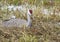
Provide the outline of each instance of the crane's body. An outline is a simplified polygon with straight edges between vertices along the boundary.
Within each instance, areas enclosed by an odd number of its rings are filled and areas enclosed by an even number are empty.
[[[5,21],[2,23],[4,27],[18,27],[27,26],[25,27],[30,26],[31,26],[31,21],[30,17],[32,13],[32,10],[28,10],[27,15],[27,20],[16,18],[14,17],[16,16],[12,16],[10,20],[9,21]]]
[[[4,21],[3,23],[4,27],[20,27],[24,25],[28,26],[27,25],[27,21],[26,21],[22,19],[12,19],[8,21]]]

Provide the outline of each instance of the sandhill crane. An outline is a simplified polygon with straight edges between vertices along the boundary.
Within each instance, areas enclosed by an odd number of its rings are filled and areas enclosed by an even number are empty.
[[[8,21],[6,21],[2,22],[3,26],[6,27],[21,27],[25,25],[27,28],[27,26],[31,26],[31,21],[30,17],[32,13],[32,12],[33,11],[28,9],[27,14],[27,20],[16,18],[14,17],[16,16],[12,16],[13,19],[11,19]]]

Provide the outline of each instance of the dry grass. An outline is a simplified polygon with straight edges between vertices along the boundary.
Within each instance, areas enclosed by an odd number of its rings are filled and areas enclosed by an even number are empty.
[[[8,28],[4,27],[0,27],[0,42],[60,42],[60,25],[56,23],[60,22],[60,16],[56,15],[52,14],[54,15],[50,15],[48,16],[40,13],[40,8],[38,8],[35,10],[34,11],[32,15],[32,27],[31,28],[27,27],[17,28],[19,27],[14,27]],[[0,18],[0,20],[4,20],[7,19],[5,12],[6,13],[5,11],[1,11],[0,9],[0,17],[4,17],[2,18]],[[17,11],[13,13],[18,17],[16,18],[21,18],[26,19],[26,15],[24,18],[23,15],[18,16],[20,15],[16,15],[20,13],[21,15],[21,13]],[[9,13],[8,16],[8,18],[11,12],[7,12]]]
[[[40,10],[37,9],[37,11],[36,9],[32,16],[32,27],[31,28],[25,27],[27,28],[23,27],[22,28],[14,27],[9,28],[1,27],[0,28],[0,42],[60,42],[60,25],[56,24],[57,23],[60,21],[59,17],[56,15],[50,15],[46,17],[46,15],[40,14],[39,10],[40,12]],[[34,15],[34,19],[33,17]],[[24,30],[24,28],[25,28],[25,29]]]

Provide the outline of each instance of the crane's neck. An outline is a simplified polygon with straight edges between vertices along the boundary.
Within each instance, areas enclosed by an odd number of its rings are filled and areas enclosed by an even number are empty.
[[[31,26],[31,19],[29,13],[27,13],[27,25],[30,26]]]

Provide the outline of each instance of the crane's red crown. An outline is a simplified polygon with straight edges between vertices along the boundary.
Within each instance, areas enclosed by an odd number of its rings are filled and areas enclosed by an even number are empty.
[[[32,15],[32,10],[30,10],[29,11]]]

